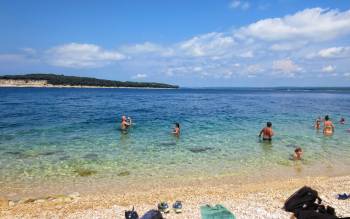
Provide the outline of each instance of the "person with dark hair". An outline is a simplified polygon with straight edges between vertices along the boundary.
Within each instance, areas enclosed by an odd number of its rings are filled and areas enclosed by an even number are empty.
[[[321,117],[318,117],[315,121],[315,125],[313,126],[317,129],[320,129],[321,125]]]
[[[332,135],[334,131],[334,127],[335,128],[333,124],[328,115],[326,115],[324,121],[324,127],[323,131],[324,135]]]
[[[176,135],[177,136],[181,135],[180,134],[180,124],[176,122],[175,124],[175,128],[173,129],[172,134]]]
[[[271,122],[267,122],[266,128],[265,126],[262,130],[261,130],[259,134],[259,138],[261,138],[261,136],[263,136],[263,140],[267,141],[271,141],[272,139],[272,135],[273,137],[274,133],[272,129],[272,124]]]
[[[303,149],[302,151],[301,147],[297,147],[294,151],[293,159],[296,160],[301,160],[301,158],[303,154]]]
[[[340,124],[344,125],[345,123],[345,119],[346,118],[342,117],[339,122]]]

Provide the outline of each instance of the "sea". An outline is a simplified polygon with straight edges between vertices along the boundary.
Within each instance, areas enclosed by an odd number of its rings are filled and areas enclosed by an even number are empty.
[[[160,184],[167,182],[180,185],[192,180],[203,181],[219,181],[224,178],[243,183],[296,177],[345,175],[350,173],[350,89],[328,88],[192,88],[170,89],[109,89],[59,88],[0,88],[0,195],[30,195],[44,193],[57,193],[85,188],[87,193],[102,184],[106,190],[114,185],[125,190],[134,185],[141,185],[148,181]],[[324,136],[321,130],[317,130],[313,127],[316,118],[329,115],[335,126],[335,133],[331,136]],[[272,122],[275,135],[271,142],[262,142],[257,136],[268,121]],[[131,116],[133,124],[127,132],[120,130],[121,115]],[[303,149],[304,155],[301,161],[290,160],[294,150],[298,146]],[[175,122],[180,123],[181,133],[178,137],[171,133]],[[344,125],[339,123],[341,116],[347,120]]]

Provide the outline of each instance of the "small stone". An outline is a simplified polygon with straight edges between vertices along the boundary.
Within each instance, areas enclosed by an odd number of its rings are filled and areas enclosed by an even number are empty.
[[[9,200],[8,199],[4,197],[0,197],[0,208],[7,208],[9,205]]]
[[[46,201],[43,199],[37,199],[39,200],[35,200],[34,203],[42,203]]]
[[[128,171],[123,171],[117,174],[119,176],[126,176],[130,175],[130,172]]]
[[[72,198],[76,198],[80,197],[80,194],[77,192],[73,192],[75,193],[72,193],[68,196]]]
[[[17,204],[13,201],[9,201],[8,203],[9,207],[12,207],[16,205]]]

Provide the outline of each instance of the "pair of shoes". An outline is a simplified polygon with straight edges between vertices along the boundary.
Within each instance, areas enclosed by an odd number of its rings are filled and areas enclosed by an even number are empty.
[[[337,199],[341,200],[345,200],[349,198],[350,198],[350,194],[348,195],[345,193],[341,194],[339,194],[337,195]]]
[[[168,204],[166,202],[162,202],[158,204],[158,210],[164,213],[169,213],[170,210]],[[182,205],[181,201],[177,201],[173,204],[173,208],[175,212],[176,213],[181,213],[182,211]]]

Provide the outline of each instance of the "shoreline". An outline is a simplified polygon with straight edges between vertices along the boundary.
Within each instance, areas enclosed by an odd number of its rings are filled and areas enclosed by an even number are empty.
[[[112,87],[94,86],[82,86],[64,85],[48,85],[42,86],[24,85],[14,85],[16,86],[11,85],[7,86],[8,85],[0,85],[0,88],[81,88],[104,89],[180,89],[178,88],[165,88],[147,87]]]
[[[172,186],[164,185],[145,190],[141,187],[127,191],[116,193],[105,190],[95,194],[82,194],[74,193],[62,195],[63,194],[54,194],[48,197],[28,198],[17,203],[11,201],[10,206],[4,207],[0,207],[0,218],[7,218],[19,217],[30,218],[37,217],[44,218],[53,217],[76,218],[90,218],[94,217],[103,218],[123,218],[123,211],[135,207],[141,217],[149,209],[156,208],[156,204],[164,200],[170,205],[177,200],[182,200],[184,209],[183,213],[177,215],[172,212],[165,217],[168,218],[200,218],[199,207],[205,204],[222,204],[235,214],[237,218],[289,218],[291,214],[282,210],[283,203],[291,194],[302,186],[307,185],[317,190],[324,204],[334,207],[338,216],[350,216],[350,200],[336,200],[335,195],[339,193],[349,192],[350,184],[350,175],[332,177],[326,176],[295,178],[291,178],[283,180],[276,180],[254,183],[237,183],[233,180],[223,183],[209,185],[205,183],[199,183],[195,186],[171,185]]]

